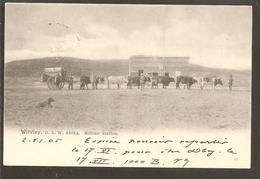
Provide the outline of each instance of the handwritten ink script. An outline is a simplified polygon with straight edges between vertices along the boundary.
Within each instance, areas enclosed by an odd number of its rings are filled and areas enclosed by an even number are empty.
[[[168,138],[160,140],[144,139],[136,139],[130,138],[127,140],[121,141],[113,138],[109,139],[97,139],[94,137],[88,137],[83,141],[83,145],[77,145],[73,146],[71,152],[75,154],[76,161],[78,165],[87,164],[110,165],[114,165],[116,161],[113,159],[119,158],[123,159],[121,165],[124,166],[132,166],[136,165],[141,166],[164,166],[183,167],[188,166],[191,161],[190,156],[193,155],[197,155],[200,157],[208,158],[215,157],[223,152],[224,152],[235,158],[237,153],[236,150],[229,146],[226,138],[222,140],[210,140],[200,141],[192,139],[193,140],[176,140]],[[214,146],[222,146],[220,150],[216,150]],[[128,147],[125,149],[121,149],[123,148],[119,146],[123,144]],[[94,148],[92,144],[97,144]],[[165,138],[164,136],[161,138]]]
[[[32,148],[38,152],[44,152],[46,163],[50,162],[48,157],[52,155],[51,161],[57,161],[51,165],[82,166],[107,167],[165,167],[169,168],[174,167],[180,168],[207,167],[225,167],[236,166],[243,158],[245,153],[238,144],[239,139],[233,139],[232,136],[221,135],[217,137],[214,135],[209,136],[205,135],[185,135],[180,133],[171,135],[154,135],[120,134],[116,132],[98,131],[48,130],[40,130],[22,129],[18,138],[20,148],[27,150]],[[226,166],[227,162],[231,164]]]

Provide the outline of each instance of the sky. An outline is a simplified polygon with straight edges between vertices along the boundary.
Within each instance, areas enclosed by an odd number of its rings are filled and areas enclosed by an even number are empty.
[[[74,57],[85,59],[129,59],[130,56],[136,55],[159,56],[190,56],[190,63],[210,67],[236,69],[251,69],[252,31],[252,8],[249,6],[228,6],[198,5],[194,6],[190,5],[130,5],[86,4],[35,4],[7,3],[5,8],[5,63],[16,60],[58,56]]]

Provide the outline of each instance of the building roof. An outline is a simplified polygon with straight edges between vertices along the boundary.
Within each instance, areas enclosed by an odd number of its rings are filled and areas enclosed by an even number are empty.
[[[139,62],[146,63],[144,62],[151,63],[157,62],[172,63],[189,63],[189,58],[188,56],[184,57],[186,56],[182,56],[176,57],[178,56],[172,57],[168,57],[152,56],[147,56],[140,55],[136,56],[132,56],[128,59],[132,62]]]

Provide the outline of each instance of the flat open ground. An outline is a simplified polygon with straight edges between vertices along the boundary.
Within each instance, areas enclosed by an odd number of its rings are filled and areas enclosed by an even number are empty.
[[[141,130],[170,129],[180,129],[195,128],[196,130],[213,129],[223,129],[227,130],[250,129],[251,113],[251,93],[249,88],[235,88],[231,92],[225,88],[219,88],[215,90],[210,89],[202,90],[197,89],[185,90],[177,90],[173,88],[165,89],[152,89],[148,88],[142,91],[135,89],[108,89],[90,90],[80,91],[78,85],[75,85],[75,90],[68,91],[66,86],[61,90],[49,90],[44,83],[37,82],[38,79],[28,78],[5,78],[5,125],[9,127],[46,128],[60,128],[98,130],[111,130],[115,131],[126,130],[136,131]],[[34,107],[40,102],[45,100],[50,97],[54,98],[53,108],[45,108],[41,109]]]

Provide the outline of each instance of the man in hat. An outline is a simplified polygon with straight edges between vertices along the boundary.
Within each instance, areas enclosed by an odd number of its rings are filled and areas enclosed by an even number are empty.
[[[142,73],[140,77],[141,90],[143,90],[145,85],[145,75]]]
[[[229,80],[228,84],[229,86],[229,90],[232,90],[233,82],[233,76],[231,74]]]
[[[73,81],[74,81],[73,77],[73,73],[71,73],[71,74],[68,78],[68,90],[73,90]]]

